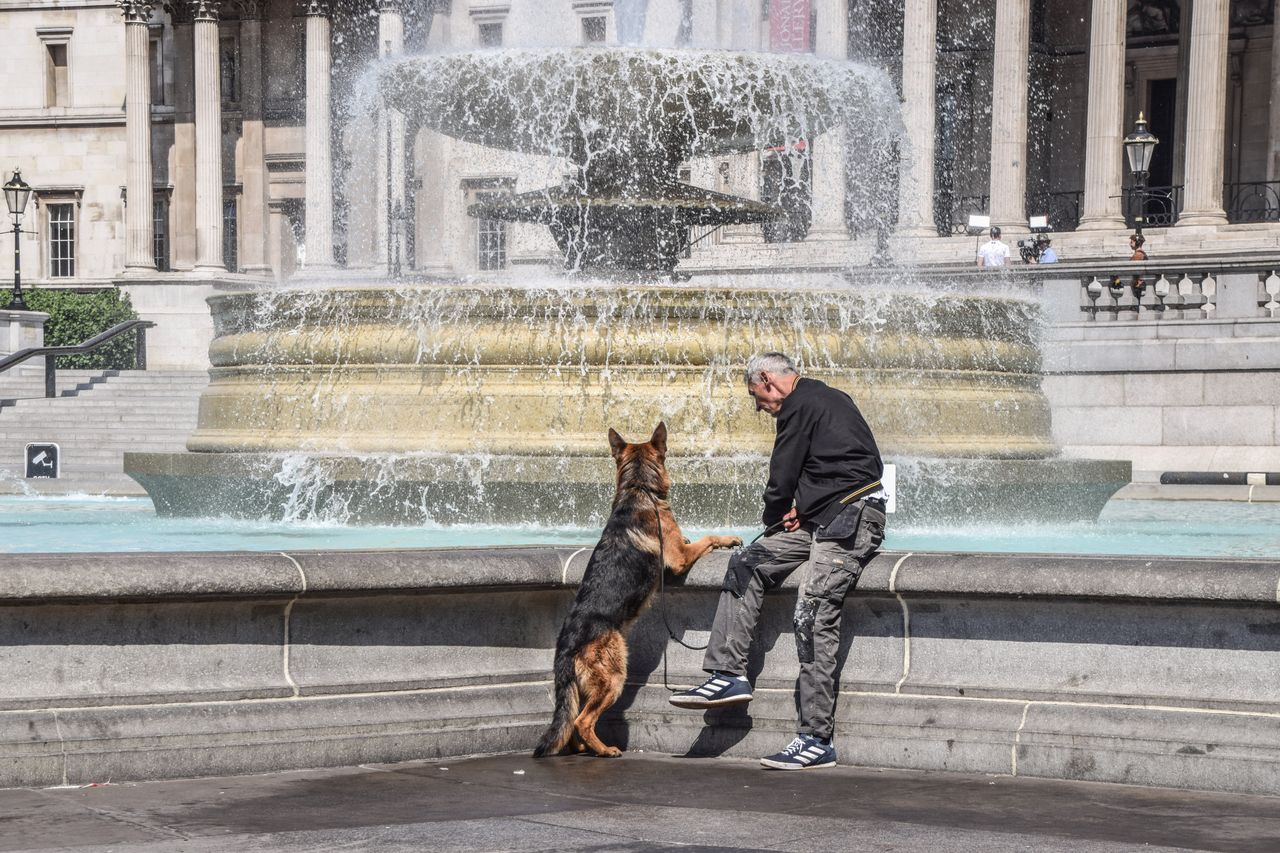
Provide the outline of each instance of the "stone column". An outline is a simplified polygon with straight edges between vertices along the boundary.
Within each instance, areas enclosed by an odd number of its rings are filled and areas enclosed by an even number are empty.
[[[1091,18],[1083,208],[1078,230],[1107,230],[1124,228],[1122,188],[1125,156],[1123,152],[1126,30],[1126,0],[1093,0]]]
[[[219,5],[217,0],[189,0],[194,23],[194,58],[196,165],[196,271],[225,270],[222,252],[222,203],[223,187],[221,137],[221,100],[219,58]]]
[[[1225,141],[1229,0],[1197,0],[1191,5],[1190,70],[1188,89],[1183,207],[1177,223],[1178,227],[1226,224],[1223,202],[1223,184]]]
[[[934,220],[934,186],[937,4],[935,0],[905,0],[902,70],[903,119],[909,136],[906,150],[901,160],[899,180],[899,213],[898,232],[906,236],[921,237],[938,235]]]
[[[306,7],[305,152],[305,248],[305,265],[309,270],[334,268],[332,220],[333,215],[331,144],[330,68],[331,64],[330,23],[330,4],[325,0],[308,0]]]
[[[182,0],[169,6],[173,30],[174,52],[174,140],[169,159],[170,181],[173,187],[170,202],[170,219],[172,230],[170,237],[171,270],[191,270],[195,263],[196,253],[195,131],[193,67],[193,27],[190,7]]]
[[[834,127],[828,132],[815,138],[811,158],[812,196],[811,207],[812,219],[808,237],[812,239],[848,239],[845,216],[844,127]],[[814,0],[817,28],[815,39],[816,54],[822,57],[843,60],[848,59],[847,36],[847,0]]]
[[[1273,23],[1271,55],[1271,82],[1266,180],[1271,181],[1280,180],[1280,14]]]
[[[241,180],[243,192],[240,207],[241,268],[247,273],[261,275],[270,271],[266,254],[266,243],[268,231],[268,192],[265,162],[264,122],[263,31],[267,0],[240,0],[241,16],[240,39],[242,135],[241,152]]]
[[[153,240],[150,67],[148,23],[153,9],[150,0],[117,0],[125,21],[126,81],[127,196],[125,273],[145,274],[155,272]]]
[[[376,223],[376,265],[388,273],[403,269],[405,235],[401,226],[398,236],[392,234],[392,228],[397,217],[403,215],[404,193],[404,146],[405,128],[402,113],[386,107],[379,113],[377,138],[376,209],[374,215]],[[402,12],[402,0],[379,0],[379,56],[384,58],[402,53],[404,44],[404,28]]]
[[[1029,60],[1029,0],[997,0],[995,22],[992,95],[992,126],[990,164],[990,212],[992,224],[1012,233],[1028,232],[1025,207]]]

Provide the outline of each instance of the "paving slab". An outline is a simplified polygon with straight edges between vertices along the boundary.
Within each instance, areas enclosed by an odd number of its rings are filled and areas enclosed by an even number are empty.
[[[1280,798],[1201,793],[1105,784],[924,772],[886,771],[849,767],[789,773],[763,770],[755,762],[633,753],[613,760],[576,756],[535,761],[525,754],[244,776],[69,788],[0,790],[0,851],[167,851],[261,853],[268,851],[642,851],[646,850],[895,851],[1083,851],[1087,853],[1195,850],[1271,853],[1280,848]]]

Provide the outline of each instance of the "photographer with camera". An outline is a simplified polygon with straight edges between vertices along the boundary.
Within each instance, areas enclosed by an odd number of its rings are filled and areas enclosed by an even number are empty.
[[[1024,263],[1033,264],[1042,264],[1055,263],[1059,260],[1055,251],[1051,248],[1050,239],[1047,235],[1041,234],[1032,239],[1019,240],[1017,244],[1020,255]]]

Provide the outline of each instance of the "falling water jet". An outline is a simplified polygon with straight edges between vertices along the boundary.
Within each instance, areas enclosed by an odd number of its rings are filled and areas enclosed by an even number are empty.
[[[416,286],[340,285],[213,296],[212,378],[186,454],[129,454],[125,468],[149,491],[160,514],[319,517],[348,522],[468,521],[590,523],[606,512],[612,474],[604,436],[608,427],[639,436],[663,418],[673,433],[670,463],[683,519],[710,524],[753,521],[773,422],[754,411],[742,389],[741,366],[752,352],[774,349],[796,354],[807,373],[850,391],[867,414],[887,455],[910,461],[898,490],[904,515],[941,520],[1091,518],[1128,478],[1128,464],[1055,459],[1046,400],[1040,390],[1037,307],[1026,297],[866,285],[835,277],[777,290],[738,280],[726,286],[683,286],[667,281],[690,225],[764,222],[780,213],[768,204],[682,184],[674,175],[689,158],[796,145],[838,125],[887,135],[898,128],[896,96],[884,73],[854,64],[807,57],[625,48],[490,51],[404,58],[377,67],[367,84],[412,121],[467,141],[555,158],[569,165],[564,183],[474,206],[472,214],[548,225],[564,254],[569,276],[517,286],[435,281]]]

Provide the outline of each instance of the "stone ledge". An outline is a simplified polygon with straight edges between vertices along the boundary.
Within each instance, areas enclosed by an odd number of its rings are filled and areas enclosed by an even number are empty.
[[[544,546],[370,551],[219,552],[7,555],[5,571],[0,573],[0,603],[25,603],[322,596],[424,591],[568,588],[577,585],[589,559],[592,545],[577,548]],[[1013,554],[881,552],[865,569],[856,594],[880,593],[1113,598],[1158,601],[1203,601],[1280,602],[1280,562],[1240,559]],[[701,589],[718,589],[730,554],[716,551],[701,561],[687,578],[669,579],[669,585]],[[783,588],[795,587],[794,577]]]

